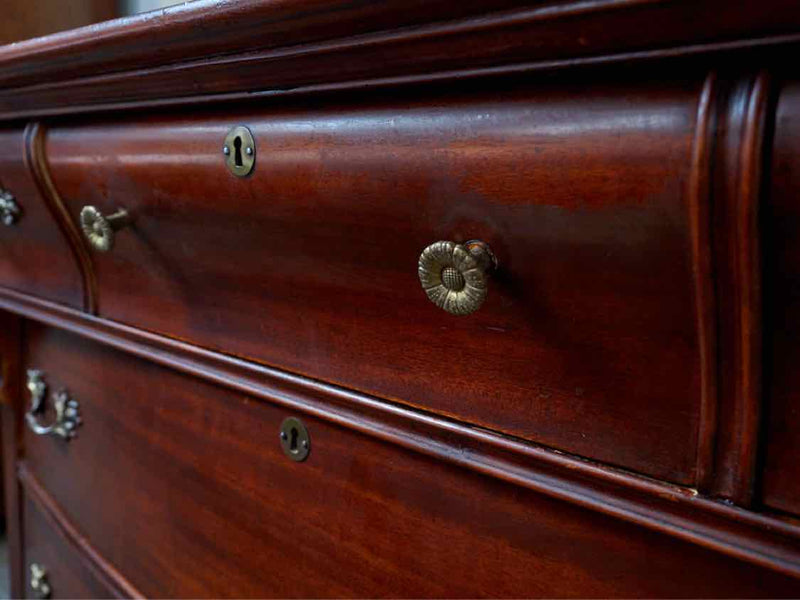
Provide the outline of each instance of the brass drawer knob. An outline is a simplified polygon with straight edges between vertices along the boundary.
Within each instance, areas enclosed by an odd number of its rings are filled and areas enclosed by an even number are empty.
[[[115,241],[115,232],[130,223],[130,217],[128,212],[124,209],[120,209],[116,212],[108,216],[104,216],[98,209],[93,206],[84,206],[81,211],[80,216],[81,227],[84,235],[94,250],[101,252],[106,252],[112,249]]]
[[[418,273],[421,284],[429,299],[438,306],[453,315],[465,315],[475,312],[483,303],[487,294],[489,272],[496,267],[497,261],[487,244],[477,240],[473,240],[461,245],[450,241],[438,241],[425,248],[419,258]]]
[[[0,188],[0,222],[6,226],[12,226],[18,221],[21,214],[21,210],[15,200],[14,196],[8,191]]]
[[[42,371],[31,369],[27,372],[27,388],[31,396],[31,405],[25,416],[28,427],[37,435],[52,435],[69,440],[75,437],[77,429],[82,422],[80,414],[80,406],[77,400],[73,399],[65,389],[60,389],[55,393],[53,403],[55,411],[55,420],[49,425],[42,425],[37,418],[45,409],[45,401],[47,393],[47,385],[44,380]]]
[[[30,588],[35,598],[44,599],[50,598],[52,593],[52,589],[49,583],[47,570],[44,566],[37,563],[31,563],[30,568]]]

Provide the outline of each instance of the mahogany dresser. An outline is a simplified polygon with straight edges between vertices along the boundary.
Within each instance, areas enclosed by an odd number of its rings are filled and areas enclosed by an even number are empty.
[[[800,4],[795,0],[237,0],[205,0],[0,48],[0,356],[5,487],[14,597],[800,597],[800,42]]]

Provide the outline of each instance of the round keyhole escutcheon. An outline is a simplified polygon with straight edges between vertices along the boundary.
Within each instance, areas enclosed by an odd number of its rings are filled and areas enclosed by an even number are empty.
[[[244,177],[250,174],[254,168],[256,152],[255,140],[250,130],[244,126],[236,126],[229,131],[225,138],[223,145],[223,156],[227,167],[230,172],[238,177]]]
[[[307,458],[310,451],[310,437],[306,428],[300,420],[294,417],[288,417],[283,421],[280,431],[280,442],[283,452],[291,459],[297,462],[302,462]]]

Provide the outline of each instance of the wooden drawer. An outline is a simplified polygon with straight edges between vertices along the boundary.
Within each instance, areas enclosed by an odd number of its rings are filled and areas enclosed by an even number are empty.
[[[789,596],[800,594],[800,582],[658,533],[568,504],[301,414],[311,437],[311,453],[303,463],[294,462],[282,454],[278,438],[279,426],[289,414],[282,408],[233,393],[59,331],[30,327],[24,363],[44,370],[52,386],[66,386],[81,405],[84,424],[72,442],[24,433],[27,471],[52,495],[90,544],[144,595],[158,597],[329,597],[626,596]]]
[[[800,372],[797,366],[800,361],[800,242],[797,233],[800,228],[800,198],[797,192],[800,187],[800,83],[794,81],[782,86],[776,110],[774,141],[772,152],[772,179],[764,209],[763,228],[765,276],[764,316],[765,320],[765,370],[767,406],[767,447],[763,478],[764,502],[774,508],[800,515],[800,391]]]
[[[32,587],[31,564],[43,567],[45,574],[41,581],[50,587],[50,598],[104,598],[117,597],[116,593],[102,581],[102,577],[68,540],[49,515],[29,498],[25,497],[22,504],[23,524],[25,583],[25,597],[36,598],[42,597]]]
[[[552,446],[680,483],[694,483],[701,381],[692,252],[691,205],[686,196],[700,82],[652,83],[604,82],[543,83],[535,89],[499,89],[492,93],[438,96],[420,100],[377,99],[360,105],[297,106],[241,113],[150,116],[137,119],[87,122],[52,129],[46,145],[55,182],[76,221],[84,204],[109,212],[123,206],[134,216],[133,226],[118,233],[112,251],[95,254],[100,315]],[[499,261],[485,304],[471,316],[453,316],[432,305],[421,288],[416,266],[422,249],[439,239],[464,242],[472,238],[488,243]],[[227,131],[245,123],[256,137],[256,168],[249,178],[228,173],[221,150]]]
[[[81,274],[66,239],[59,228],[40,194],[29,169],[30,163],[34,158],[25,158],[25,134],[22,129],[0,129],[0,192],[9,192],[19,210],[16,222],[11,226],[0,223],[0,286],[4,286],[79,308],[83,308],[83,292]]]

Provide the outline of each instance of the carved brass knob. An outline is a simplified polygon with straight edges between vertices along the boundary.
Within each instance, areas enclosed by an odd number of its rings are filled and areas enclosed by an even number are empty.
[[[43,566],[37,563],[31,563],[30,568],[30,587],[34,597],[41,599],[46,599],[51,597],[52,589],[49,583],[47,569]]]
[[[124,209],[120,209],[115,213],[105,217],[98,209],[93,206],[84,206],[81,211],[80,216],[81,227],[84,235],[94,250],[101,252],[106,252],[112,249],[115,241],[115,232],[130,223],[130,217],[128,212]]]
[[[487,245],[476,240],[462,244],[446,241],[438,241],[425,248],[419,258],[418,273],[421,284],[429,299],[435,304],[449,313],[456,315],[465,315],[475,312],[483,303],[487,294],[489,272],[496,267],[496,259]]]
[[[43,378],[43,372],[32,369],[27,371],[27,387],[31,397],[31,405],[25,416],[28,427],[37,435],[53,435],[70,440],[75,437],[77,428],[81,424],[80,407],[77,400],[70,398],[69,393],[63,389],[56,391],[54,398],[55,420],[49,425],[42,425],[38,420],[38,415],[44,411],[47,392],[47,385]]]
[[[0,221],[6,226],[12,226],[17,222],[21,214],[21,210],[16,202],[14,196],[8,191],[0,188]]]

